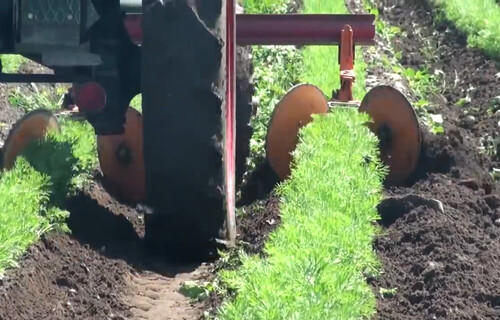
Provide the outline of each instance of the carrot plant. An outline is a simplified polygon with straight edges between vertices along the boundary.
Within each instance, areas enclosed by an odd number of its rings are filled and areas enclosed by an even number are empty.
[[[226,300],[218,311],[216,318],[221,320],[240,319],[359,319],[369,317],[375,313],[375,297],[365,279],[365,273],[374,274],[378,271],[379,263],[372,249],[372,243],[377,231],[373,223],[378,217],[376,206],[382,198],[382,180],[387,171],[379,160],[378,141],[365,125],[369,118],[355,109],[344,109],[340,108],[327,115],[315,116],[313,122],[301,129],[299,143],[294,155],[294,164],[291,177],[276,189],[281,199],[280,212],[282,221],[280,226],[272,232],[264,248],[265,257],[240,254],[242,266],[234,270],[224,270],[220,272],[222,282],[236,293],[234,300]],[[299,66],[293,66],[293,77],[301,82],[308,82],[318,85],[327,95],[331,95],[331,90],[339,87],[339,68],[336,64],[337,48],[309,47],[297,52]],[[308,13],[346,13],[343,0],[305,0],[303,10]],[[364,81],[364,64],[359,57],[356,63],[357,80],[355,94],[358,99],[365,93]],[[264,12],[286,7],[280,0],[259,2],[247,1],[252,5],[259,4],[259,9]],[[262,74],[269,74],[276,78],[279,68],[274,69],[270,61],[268,65],[263,64]],[[276,82],[266,81],[257,83],[266,95]],[[268,97],[269,104],[273,109],[276,103]],[[270,94],[275,100],[283,97]]]
[[[34,142],[21,154],[12,170],[0,173],[0,232],[0,278],[7,268],[15,267],[18,260],[30,245],[37,241],[42,234],[54,229],[69,231],[65,224],[65,220],[68,214],[64,209],[66,197],[79,187],[83,186],[89,180],[91,173],[97,165],[97,155],[95,134],[90,124],[72,119],[61,115],[59,119],[61,127],[61,134],[51,134],[41,141]],[[40,86],[18,88],[10,90],[7,103],[25,113],[40,108],[56,111],[61,107],[62,97],[65,91],[61,86],[50,87]],[[8,72],[18,72],[25,59],[14,55],[1,57]]]
[[[281,197],[281,210],[282,225],[272,233],[265,247],[266,258],[255,256],[243,256],[241,268],[235,271],[222,271],[221,276],[226,283],[237,292],[235,300],[224,303],[218,316],[220,320],[239,319],[358,319],[371,316],[375,311],[375,297],[364,277],[364,273],[376,274],[378,263],[372,248],[372,242],[376,232],[373,222],[378,218],[376,207],[382,197],[382,178],[386,171],[378,160],[377,138],[363,125],[369,118],[353,109],[339,109],[326,116],[317,116],[313,122],[301,130],[300,141],[295,156],[295,168],[292,173],[292,177],[278,188],[278,193]]]

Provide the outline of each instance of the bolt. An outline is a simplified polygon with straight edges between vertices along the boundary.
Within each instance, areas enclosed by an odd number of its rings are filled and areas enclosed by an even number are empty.
[[[32,20],[34,17],[33,13],[28,13],[27,17],[28,17],[29,20]]]
[[[68,20],[72,20],[73,19],[73,15],[72,14],[68,14],[67,18]]]
[[[117,159],[122,166],[128,166],[132,161],[132,156],[130,148],[125,144],[127,143],[123,143],[117,148],[116,153],[116,155]]]

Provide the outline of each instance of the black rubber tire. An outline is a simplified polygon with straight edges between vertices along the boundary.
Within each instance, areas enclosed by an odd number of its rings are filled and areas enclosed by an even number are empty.
[[[237,93],[236,110],[236,186],[237,188],[241,186],[242,179],[247,169],[246,161],[250,153],[250,140],[253,133],[253,129],[250,123],[253,109],[252,98],[254,94],[254,87],[252,82],[253,68],[251,57],[251,46],[246,46],[244,47],[237,47],[237,59],[236,63],[237,67],[237,78],[236,89]]]
[[[219,236],[224,223],[223,162],[223,122],[222,111],[225,80],[223,40],[225,19],[221,0],[205,1],[143,1],[142,86],[144,127],[144,153],[146,172],[146,183],[148,203],[154,211],[145,216],[145,241],[148,248],[154,249],[177,261],[197,261],[207,259],[214,247],[214,240]],[[251,92],[250,97],[242,95],[238,98],[237,123],[237,135],[248,144]],[[239,156],[237,176],[243,176],[244,161]],[[248,153],[248,146],[237,142],[238,154]]]

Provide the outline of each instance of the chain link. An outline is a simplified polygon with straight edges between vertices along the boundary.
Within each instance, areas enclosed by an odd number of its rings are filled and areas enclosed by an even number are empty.
[[[65,24],[80,24],[80,0],[23,0],[23,14],[30,20],[45,24],[56,24],[60,25]]]

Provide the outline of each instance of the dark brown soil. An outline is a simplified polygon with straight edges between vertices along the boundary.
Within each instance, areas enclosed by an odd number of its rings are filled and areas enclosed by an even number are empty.
[[[442,96],[435,97],[435,111],[445,116],[445,137],[434,138],[427,134],[422,164],[409,186],[386,189],[389,196],[414,194],[443,201],[444,212],[419,205],[403,204],[397,201],[379,207],[384,234],[374,244],[385,271],[378,279],[369,279],[378,298],[377,319],[500,319],[500,199],[495,182],[488,176],[492,169],[500,167],[500,160],[495,153],[490,156],[482,156],[476,151],[485,133],[496,140],[499,115],[486,113],[495,97],[500,95],[494,63],[486,59],[479,51],[466,48],[464,38],[446,25],[433,26],[432,10],[412,1],[406,1],[405,5],[381,11],[383,18],[407,31],[409,36],[396,38],[394,44],[403,54],[404,65],[418,67],[427,61],[435,68],[444,72],[446,80]],[[177,290],[180,279],[207,278],[198,266],[183,266],[165,265],[160,258],[149,253],[142,245],[144,214],[141,210],[118,204],[97,184],[67,200],[71,215],[69,225],[73,231],[72,235],[53,233],[47,235],[29,250],[18,268],[9,272],[0,284],[0,319],[108,319],[147,318],[150,311],[158,312],[158,305],[164,305],[164,299],[152,299],[144,306],[137,296],[142,284],[161,281],[160,290]],[[274,195],[265,201],[265,194],[274,178],[263,170],[262,178],[256,180],[243,204],[250,204],[257,198],[264,198],[263,203],[254,203],[247,208],[247,213],[238,219],[239,239],[246,243],[247,252],[260,253],[269,233],[279,225],[279,201]],[[180,300],[171,319],[200,317],[203,307]],[[435,58],[431,61],[419,52],[426,45],[414,34],[417,28],[422,30],[424,37],[434,40]],[[471,94],[472,104],[464,108],[457,107],[456,102],[465,96],[470,87],[476,88]],[[6,107],[6,120],[14,121],[18,115]],[[140,277],[139,289],[130,284],[131,274]],[[220,305],[220,297],[212,297],[207,305]],[[398,289],[394,295],[381,294],[381,289]],[[463,110],[469,110],[474,119],[467,118]],[[0,99],[0,115],[5,112]]]
[[[0,319],[86,319],[90,318],[98,319],[113,318],[113,315],[125,315],[125,305],[120,302],[119,295],[124,284],[124,270],[128,269],[124,261],[111,260],[83,246],[76,240],[63,234],[52,233],[43,237],[41,241],[31,248],[20,266],[18,271],[10,275],[3,282],[0,292],[2,298],[0,304]]]
[[[401,1],[402,5],[380,7],[382,18],[391,24],[400,27],[406,34],[394,37],[393,44],[397,50],[402,52],[402,64],[406,67],[423,68],[427,65],[431,65],[431,71],[440,70],[444,72],[441,93],[431,98],[434,105],[434,112],[443,114],[445,124],[445,135],[439,138],[426,137],[426,152],[420,174],[409,186],[387,189],[388,196],[399,196],[413,194],[441,201],[444,205],[444,212],[421,205],[413,205],[399,201],[378,207],[382,218],[383,234],[376,240],[375,247],[383,265],[383,275],[370,281],[378,298],[377,319],[500,319],[500,220],[500,201],[496,184],[491,177],[492,170],[499,167],[497,148],[499,114],[491,113],[495,97],[500,95],[495,64],[477,50],[467,48],[464,36],[459,34],[449,23],[436,20],[437,10],[426,5],[424,1]],[[481,138],[491,137],[491,154],[480,154]],[[458,107],[457,102],[468,94],[472,102],[464,107]],[[395,294],[382,294],[383,289],[397,289]],[[423,53],[430,43],[432,49],[429,57]]]
[[[137,235],[131,225],[124,217],[120,218],[99,205],[86,194],[82,193],[69,200],[69,208],[72,214],[69,225],[79,224],[72,236],[60,233],[48,233],[36,244],[29,249],[19,268],[9,273],[0,288],[0,319],[86,319],[90,318],[101,319],[115,315],[127,316],[125,306],[119,298],[125,284],[124,274],[131,269],[124,260],[118,259],[117,252],[129,245],[137,244]],[[117,259],[111,259],[108,255],[115,255]],[[117,240],[110,240],[113,236]]]
[[[278,227],[281,222],[281,218],[279,214],[279,197],[273,194],[269,198],[263,201],[255,203],[247,209],[247,213],[238,219],[238,228],[239,240],[242,241],[246,252],[250,254],[257,254],[261,253],[270,233]]]
[[[29,249],[18,268],[9,272],[0,287],[0,319],[119,319],[140,318],[149,312],[153,314],[164,307],[163,300],[166,294],[176,303],[176,307],[169,308],[173,319],[181,319],[184,315],[193,318],[202,314],[201,305],[190,305],[188,299],[177,293],[183,280],[204,279],[210,276],[203,265],[184,265],[166,264],[161,257],[153,255],[143,246],[142,235],[144,228],[141,212],[130,207],[118,203],[101,188],[100,184],[94,184],[68,200],[67,207],[71,214],[68,224],[72,231],[71,235],[53,232],[43,236],[41,240]],[[153,290],[157,293],[145,302],[139,293]],[[149,288],[155,283],[155,288]]]

